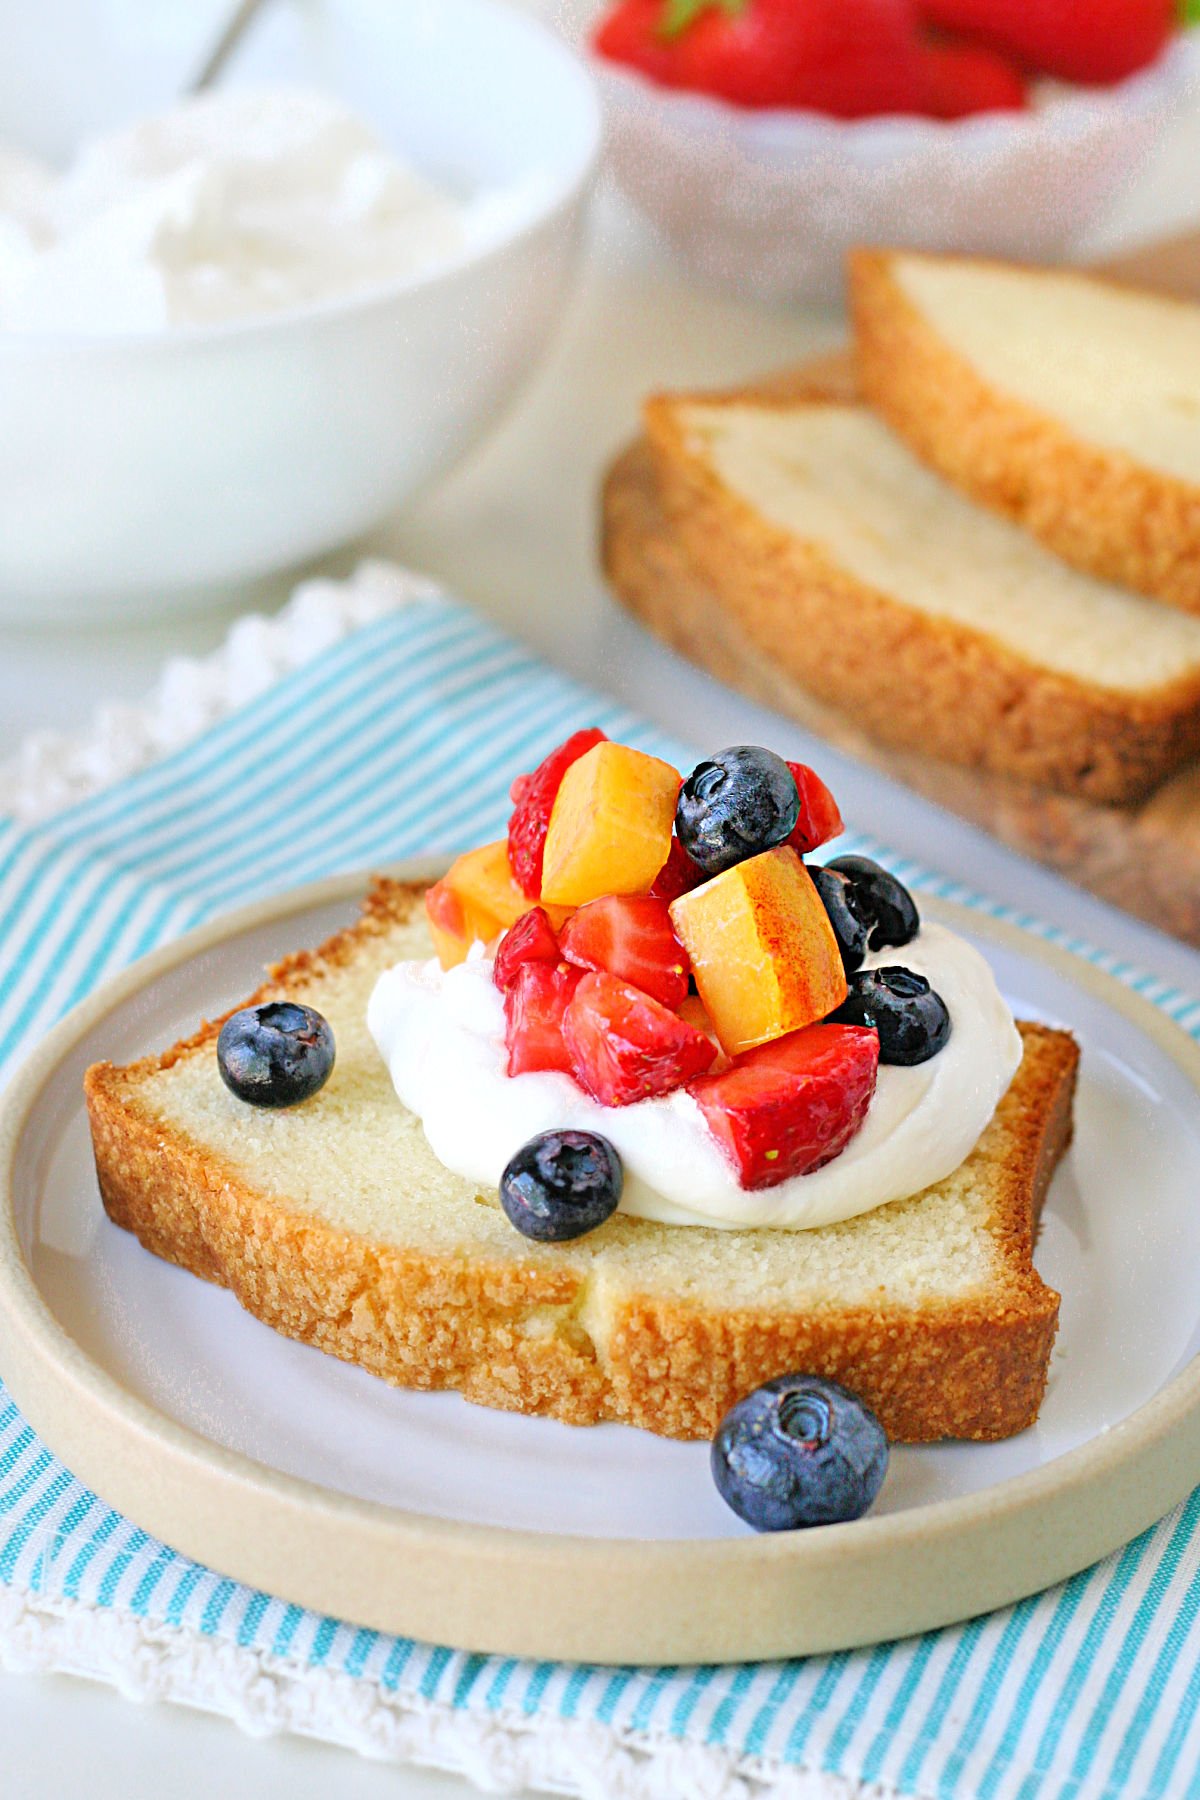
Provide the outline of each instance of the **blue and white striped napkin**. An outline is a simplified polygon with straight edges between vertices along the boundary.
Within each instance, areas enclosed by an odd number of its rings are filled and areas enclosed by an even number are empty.
[[[543,1785],[594,1796],[741,1797],[919,1795],[931,1800],[1177,1800],[1200,1792],[1200,1494],[1116,1556],[1056,1589],[971,1624],[856,1652],[744,1667],[611,1669],[526,1663],[398,1640],[313,1615],[235,1584],[156,1543],[82,1487],[34,1436],[0,1387],[0,1666],[69,1668],[105,1677],[133,1693],[180,1699],[228,1713],[253,1730],[300,1729],[380,1755],[460,1768],[490,1786]],[[547,669],[458,604],[427,598],[371,622],[169,757],[34,827],[0,820],[0,1069],[8,1068],[48,1025],[116,968],[211,915],[270,890],[421,851],[456,849],[501,834],[510,778],[584,721],[686,765],[688,750]],[[1200,1037],[1200,1006],[1160,983],[1076,945],[1141,989]],[[907,878],[999,913],[979,898],[892,859]]]

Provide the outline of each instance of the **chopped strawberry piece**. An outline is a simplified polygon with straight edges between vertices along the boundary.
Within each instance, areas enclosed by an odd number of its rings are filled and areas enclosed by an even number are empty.
[[[577,1081],[595,1099],[606,1106],[621,1106],[672,1091],[710,1067],[718,1052],[711,1039],[648,995],[605,972],[584,974],[563,1019],[563,1034]]]
[[[552,808],[566,770],[596,744],[605,741],[605,734],[595,727],[575,733],[547,756],[532,774],[516,777],[510,791],[515,804],[508,829],[508,854],[513,875],[523,894],[534,900],[540,899],[544,849]]]
[[[556,1070],[573,1074],[573,1066],[563,1038],[563,1019],[568,1005],[584,977],[580,970],[562,962],[552,965],[545,961],[523,962],[504,996],[505,1038],[508,1054],[507,1072],[511,1077],[526,1072]]]
[[[764,1189],[819,1168],[842,1152],[863,1124],[875,1089],[879,1057],[878,1035],[867,1028],[818,1023],[740,1055],[726,1071],[697,1079],[689,1089],[702,1110],[710,1129],[734,1165],[743,1188]]]
[[[690,961],[672,926],[666,900],[644,895],[634,896],[608,895],[583,905],[568,921],[561,936],[561,952],[568,960],[589,969],[607,971],[675,1010],[686,997],[689,986]]]
[[[651,895],[667,902],[673,901],[703,883],[708,877],[691,859],[677,838],[672,837],[670,855],[649,890]]]
[[[505,934],[497,949],[493,971],[494,984],[504,993],[509,989],[521,967],[532,962],[555,964],[562,960],[558,940],[547,914],[541,907],[535,907],[521,917]]]
[[[829,788],[811,768],[801,763],[789,762],[788,767],[796,781],[800,804],[799,820],[788,842],[801,855],[811,852],[844,830],[844,824],[837,804]]]

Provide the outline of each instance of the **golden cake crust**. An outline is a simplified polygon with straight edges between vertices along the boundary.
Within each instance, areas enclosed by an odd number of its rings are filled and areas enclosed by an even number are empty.
[[[850,297],[859,377],[865,398],[925,461],[974,499],[1016,521],[1073,566],[1190,612],[1200,612],[1200,487],[1137,463],[1136,458],[1083,441],[1058,420],[990,384],[934,328],[904,292],[892,269],[894,251],[863,249],[850,258]]]

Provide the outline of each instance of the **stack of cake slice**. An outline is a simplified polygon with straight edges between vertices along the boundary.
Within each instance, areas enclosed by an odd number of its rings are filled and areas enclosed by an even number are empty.
[[[615,466],[606,490],[605,560],[616,589],[651,625],[688,654],[1133,909],[1200,941],[1200,482],[1200,308],[1083,275],[905,253],[861,252],[853,261],[854,367],[820,367],[767,390],[657,396],[646,405],[645,438]]]

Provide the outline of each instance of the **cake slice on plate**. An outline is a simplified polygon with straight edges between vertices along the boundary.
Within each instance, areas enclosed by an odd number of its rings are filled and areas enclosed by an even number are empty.
[[[835,804],[812,771],[785,764],[788,839],[759,851],[695,837],[696,854],[742,857],[714,875],[697,865],[660,810],[665,765],[584,733],[569,741],[576,777],[560,755],[517,783],[512,845],[524,889],[500,844],[465,856],[432,890],[378,880],[358,922],[321,947],[281,962],[246,1007],[315,1008],[331,1030],[337,1057],[319,1089],[295,1105],[249,1104],[233,1090],[219,1022],[129,1067],[94,1066],[85,1083],[101,1192],[108,1214],[156,1254],[224,1287],[273,1328],[409,1388],[455,1388],[472,1401],[585,1425],[613,1419],[677,1438],[710,1436],[731,1405],[768,1378],[799,1370],[843,1383],[873,1408],[892,1439],[1002,1438],[1033,1422],[1043,1395],[1060,1300],[1032,1267],[1039,1209],[1070,1136],[1077,1049],[1067,1033],[1012,1021],[979,952],[919,913],[895,879],[860,858],[818,868],[811,853],[841,827]],[[621,1209],[571,1241],[538,1242],[516,1230],[495,1183],[508,1155],[539,1128],[583,1125],[609,1134],[625,1168]],[[577,807],[583,800],[614,846],[605,895],[551,912],[537,905],[548,832],[557,892],[597,868]],[[644,809],[635,862],[664,828],[661,874],[649,886],[620,856],[622,807]],[[687,786],[707,794],[732,752],[695,770]],[[722,942],[756,980],[736,983],[714,959]],[[937,972],[949,1009],[918,973]],[[885,1018],[866,1003],[884,985]]]

